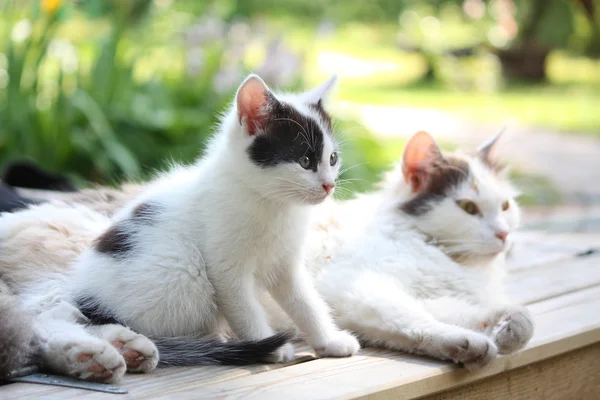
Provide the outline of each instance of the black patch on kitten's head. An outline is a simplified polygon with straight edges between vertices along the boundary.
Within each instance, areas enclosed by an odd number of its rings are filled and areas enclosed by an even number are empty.
[[[94,298],[87,296],[80,296],[76,301],[78,308],[85,317],[89,319],[88,324],[93,325],[121,324],[116,318],[114,314],[104,307]]]
[[[448,156],[431,165],[428,175],[427,184],[421,192],[415,197],[400,206],[401,210],[410,215],[419,216],[424,214],[430,211],[435,203],[441,201],[449,194],[451,190],[464,182],[470,174],[469,165],[467,161],[458,157]]]
[[[331,117],[330,116],[325,110],[322,105],[322,100],[320,100],[315,104],[310,104],[309,107],[312,110],[318,113],[325,124],[327,129],[329,132],[333,132],[332,121]]]
[[[106,254],[115,257],[125,257],[133,250],[135,243],[135,237],[138,231],[139,224],[148,225],[153,224],[161,210],[160,204],[150,202],[142,203],[135,207],[130,218],[116,223],[105,232],[99,236],[95,243],[95,249],[100,253]]]
[[[310,169],[316,171],[317,167],[323,156],[324,138],[325,134],[315,119],[305,116],[289,105],[278,101],[274,98],[270,98],[269,117],[265,121],[262,130],[256,137],[247,150],[253,163],[263,168],[272,167],[282,163],[294,163],[304,156],[308,156],[310,160]],[[330,121],[330,117],[322,110],[323,115]]]

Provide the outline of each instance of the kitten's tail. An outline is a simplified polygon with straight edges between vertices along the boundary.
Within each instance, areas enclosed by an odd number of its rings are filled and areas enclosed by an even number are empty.
[[[32,319],[30,315],[21,310],[15,296],[0,293],[0,380],[4,377],[8,376],[11,372],[21,368],[34,361],[34,355],[36,354],[37,344],[32,327]]]
[[[222,342],[218,340],[204,337],[174,337],[150,338],[158,348],[160,360],[159,367],[194,366],[211,364],[232,365],[244,365],[267,362],[276,350],[291,340],[293,336],[291,332],[283,332],[258,341],[235,341]]]

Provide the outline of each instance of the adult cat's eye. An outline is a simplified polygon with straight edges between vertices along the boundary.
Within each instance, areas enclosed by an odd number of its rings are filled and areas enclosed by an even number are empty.
[[[338,159],[338,157],[337,152],[333,152],[330,157],[330,165],[333,166],[337,163]]]
[[[473,201],[467,200],[457,200],[457,205],[470,215],[475,215],[480,214],[479,208],[478,207]]]
[[[502,210],[505,211],[509,209],[510,205],[508,201],[504,201],[502,205]]]
[[[300,157],[298,161],[301,166],[305,169],[309,169],[311,164],[310,159],[307,155]]]

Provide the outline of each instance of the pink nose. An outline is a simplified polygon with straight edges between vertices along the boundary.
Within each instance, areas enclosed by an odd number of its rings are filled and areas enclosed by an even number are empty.
[[[328,194],[334,189],[335,185],[336,184],[323,184],[322,186],[326,193]]]
[[[506,240],[508,233],[509,232],[503,231],[499,232],[498,232],[494,235],[498,238],[504,243]]]

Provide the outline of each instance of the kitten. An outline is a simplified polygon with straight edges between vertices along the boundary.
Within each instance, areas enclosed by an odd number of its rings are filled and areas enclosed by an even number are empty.
[[[327,204],[316,213],[308,248],[312,258],[307,259],[319,292],[333,310],[339,326],[357,334],[365,343],[453,361],[471,368],[483,366],[498,354],[507,354],[518,350],[526,344],[533,334],[533,320],[526,308],[511,303],[503,296],[501,280],[504,254],[510,239],[510,234],[518,225],[520,214],[515,198],[516,193],[507,180],[505,174],[493,160],[491,154],[499,135],[483,146],[474,154],[443,154],[431,136],[420,131],[407,143],[402,162],[389,176],[379,191],[344,202]]]
[[[299,95],[274,95],[258,76],[250,76],[239,88],[234,106],[222,122],[221,131],[211,142],[204,157],[191,167],[177,169],[161,177],[115,215],[110,224],[101,221],[88,227],[88,232],[100,233],[93,245],[76,261],[70,274],[59,284],[46,282],[32,290],[25,284],[31,271],[9,271],[14,262],[0,262],[0,272],[5,276],[22,275],[17,279],[11,277],[14,286],[23,285],[21,295],[32,308],[47,301],[53,307],[42,306],[43,334],[59,343],[49,351],[44,347],[44,359],[52,369],[86,379],[116,380],[124,373],[125,361],[106,344],[113,341],[127,360],[129,370],[148,372],[156,366],[155,343],[159,347],[162,362],[179,365],[196,365],[207,361],[194,352],[197,342],[184,339],[190,335],[219,333],[224,319],[239,339],[277,348],[270,361],[290,361],[293,357],[293,345],[279,346],[286,335],[276,335],[258,298],[260,291],[265,288],[308,336],[308,340],[319,356],[350,356],[359,349],[358,341],[350,334],[337,329],[329,314],[329,310],[312,285],[303,264],[302,250],[311,206],[323,202],[333,191],[340,163],[331,129],[331,120],[321,104],[336,80],[332,78],[313,91]],[[141,335],[117,324],[122,324],[155,338],[154,344]],[[17,224],[26,224],[26,211],[15,217]],[[86,329],[77,323],[86,318],[92,323]],[[53,289],[63,285],[68,288],[68,295]],[[57,338],[61,328],[67,337]],[[65,354],[68,344],[77,345]],[[98,214],[87,219],[103,219]],[[179,336],[176,341],[167,338]]]

